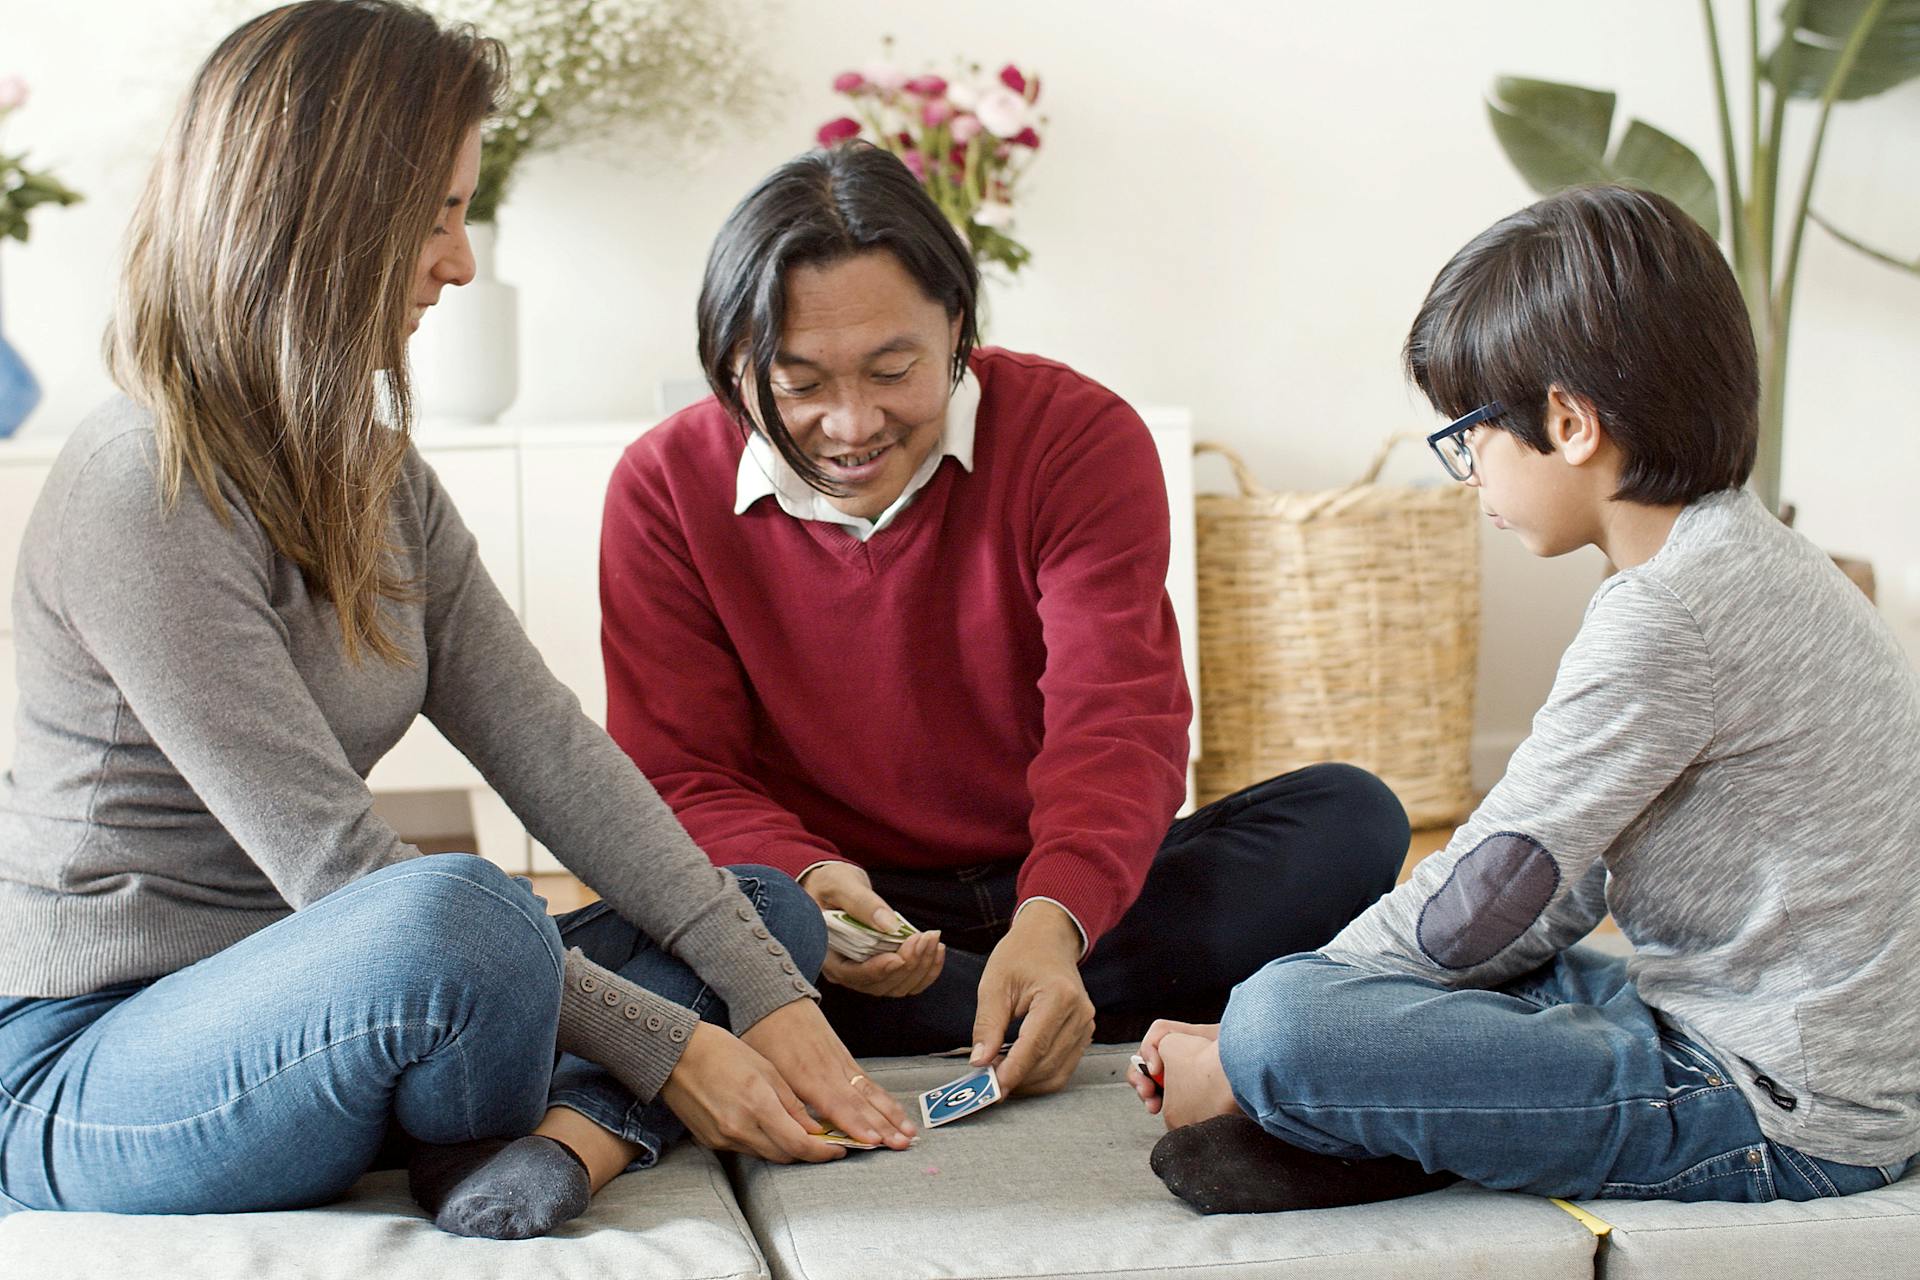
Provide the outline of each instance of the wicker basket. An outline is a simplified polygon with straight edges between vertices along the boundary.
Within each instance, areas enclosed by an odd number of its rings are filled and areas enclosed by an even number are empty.
[[[1202,749],[1195,786],[1201,804],[1307,763],[1339,760],[1362,766],[1384,779],[1400,797],[1415,827],[1456,823],[1473,808],[1468,771],[1480,608],[1477,504],[1464,485],[1412,489],[1374,483],[1393,447],[1417,436],[1396,436],[1385,444],[1360,483],[1323,493],[1274,493],[1259,485],[1239,456],[1220,444],[1196,443],[1195,454],[1218,453],[1231,462],[1241,493],[1196,495]]]

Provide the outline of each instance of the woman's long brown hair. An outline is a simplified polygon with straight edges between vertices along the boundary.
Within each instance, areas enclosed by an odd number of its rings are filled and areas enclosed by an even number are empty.
[[[311,591],[331,601],[340,619],[344,653],[357,662],[365,649],[390,662],[405,659],[380,621],[381,601],[414,594],[392,553],[389,511],[414,419],[406,357],[419,255],[443,211],[459,147],[492,106],[506,74],[503,47],[467,28],[442,29],[426,13],[392,0],[309,0],[265,12],[228,36],[199,71],[174,121],[132,221],[116,312],[107,335],[107,359],[117,384],[155,415],[163,491],[171,506],[190,474],[223,523],[231,518],[219,485],[224,475],[280,553],[300,567]]]

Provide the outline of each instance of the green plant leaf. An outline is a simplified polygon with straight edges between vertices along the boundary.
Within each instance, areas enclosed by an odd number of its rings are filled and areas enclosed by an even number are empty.
[[[1776,87],[1797,97],[1820,98],[1833,74],[1846,41],[1872,0],[1806,0],[1798,29],[1784,36],[1766,59],[1766,74]],[[1867,38],[1853,69],[1838,96],[1840,100],[1856,100],[1879,93],[1920,75],[1920,0],[1892,0]]]
[[[1631,120],[1610,162],[1617,181],[1651,190],[1672,200],[1717,239],[1720,228],[1720,211],[1715,180],[1701,159],[1691,149],[1657,128],[1637,119]]]
[[[1608,153],[1615,102],[1612,92],[1515,77],[1498,77],[1486,102],[1494,133],[1514,166],[1533,189],[1544,195],[1581,183],[1612,182],[1649,189],[1672,200],[1717,238],[1720,220],[1716,183],[1696,153],[1663,131],[1636,119],[1630,121],[1618,146]]]

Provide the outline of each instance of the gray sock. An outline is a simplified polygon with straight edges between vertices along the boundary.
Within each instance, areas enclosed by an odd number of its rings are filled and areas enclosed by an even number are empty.
[[[409,1190],[424,1210],[435,1215],[435,1225],[451,1234],[499,1239],[521,1239],[544,1235],[587,1210],[591,1197],[591,1183],[585,1165],[569,1147],[543,1135],[529,1135],[509,1143],[495,1139],[443,1146],[420,1145],[409,1165]]]

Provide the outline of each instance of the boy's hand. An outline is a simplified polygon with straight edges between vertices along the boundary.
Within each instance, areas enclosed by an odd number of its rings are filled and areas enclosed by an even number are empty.
[[[1160,1046],[1168,1035],[1179,1034],[1217,1040],[1220,1024],[1192,1024],[1160,1018],[1151,1024],[1141,1044],[1139,1055],[1147,1064],[1146,1072],[1130,1067],[1126,1078],[1144,1104],[1149,1114],[1159,1114],[1163,1105],[1163,1090],[1156,1081],[1165,1077],[1165,1066]]]
[[[1169,1130],[1221,1115],[1239,1114],[1241,1110],[1220,1061],[1218,1039],[1172,1031],[1162,1038],[1155,1047],[1163,1064],[1164,1084],[1164,1101],[1158,1111]]]

